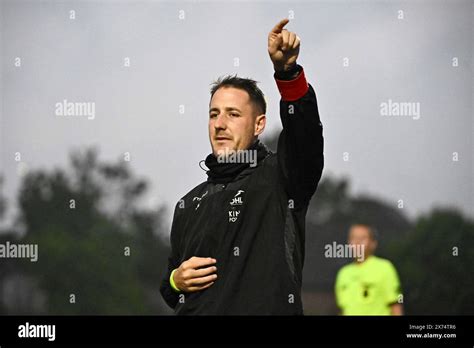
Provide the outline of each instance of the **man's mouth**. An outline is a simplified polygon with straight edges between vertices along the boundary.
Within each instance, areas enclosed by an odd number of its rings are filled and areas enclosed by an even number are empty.
[[[230,138],[220,136],[215,138],[217,141],[221,141],[230,140]]]

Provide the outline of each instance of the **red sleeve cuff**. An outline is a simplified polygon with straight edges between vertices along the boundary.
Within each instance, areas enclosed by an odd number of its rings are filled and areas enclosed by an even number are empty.
[[[307,92],[309,88],[307,81],[305,77],[304,70],[301,71],[296,79],[288,81],[280,80],[275,78],[276,83],[280,93],[283,100],[288,101],[294,101],[299,99],[304,96]]]

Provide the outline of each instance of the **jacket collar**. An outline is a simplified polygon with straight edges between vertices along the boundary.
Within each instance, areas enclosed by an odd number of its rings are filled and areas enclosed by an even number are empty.
[[[208,176],[207,182],[225,184],[226,184],[244,176],[248,175],[271,153],[266,146],[257,139],[247,150],[242,151],[232,152],[226,155],[218,156],[217,157],[212,153],[207,156],[205,162],[206,166],[210,169],[206,172]]]

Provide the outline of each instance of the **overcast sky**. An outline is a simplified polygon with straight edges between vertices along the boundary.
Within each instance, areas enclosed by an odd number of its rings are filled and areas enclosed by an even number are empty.
[[[287,28],[301,37],[300,64],[304,67],[309,81],[316,90],[325,140],[325,175],[350,177],[353,194],[367,193],[379,197],[396,206],[399,199],[404,199],[404,211],[412,218],[437,206],[454,206],[473,217],[473,66],[473,1],[238,1],[228,2],[206,1],[169,2],[157,1],[1,1],[1,64],[0,173],[5,176],[4,193],[13,205],[24,169],[64,167],[73,148],[98,147],[100,160],[115,160],[130,152],[133,172],[149,180],[151,188],[147,203],[162,203],[169,207],[169,220],[176,201],[207,177],[197,164],[210,152],[207,130],[209,84],[220,75],[235,73],[258,80],[269,101],[267,135],[281,129],[278,107],[279,98],[266,48],[267,33],[281,18],[293,16]],[[95,103],[95,116],[57,116],[56,103],[64,101]],[[391,108],[400,103],[412,103],[407,116],[383,115],[381,104],[391,102]],[[15,162],[15,152],[21,152],[22,162]],[[458,160],[453,162],[453,153],[457,153]],[[124,66],[127,56],[131,66]]]

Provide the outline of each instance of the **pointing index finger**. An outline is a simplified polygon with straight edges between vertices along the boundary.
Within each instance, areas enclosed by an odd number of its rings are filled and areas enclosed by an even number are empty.
[[[281,32],[286,24],[289,22],[289,19],[285,18],[286,19],[282,19],[272,30],[272,33],[278,34],[281,33]]]

